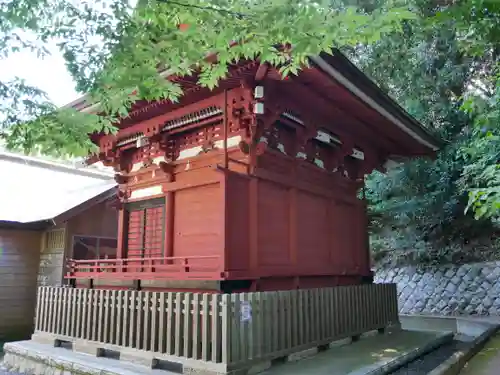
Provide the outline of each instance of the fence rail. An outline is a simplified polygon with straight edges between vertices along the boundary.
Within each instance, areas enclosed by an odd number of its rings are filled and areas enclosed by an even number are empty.
[[[83,289],[56,287],[40,287],[37,302],[36,332],[42,332],[66,340],[84,339],[95,343],[110,344],[180,357],[226,364],[238,367],[261,360],[272,359],[350,336],[385,327],[398,322],[396,289],[394,284],[375,284],[371,285],[273,292],[227,294],[212,294]]]

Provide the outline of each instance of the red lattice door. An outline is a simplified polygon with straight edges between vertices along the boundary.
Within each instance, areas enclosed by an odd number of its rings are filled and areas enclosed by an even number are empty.
[[[152,258],[160,258],[164,256],[165,220],[165,205],[164,197],[152,200],[132,203],[127,206],[128,215],[127,238],[127,258],[136,259],[141,259],[141,261],[135,262],[130,262],[134,265],[143,265],[142,269],[145,271],[152,271],[152,265],[160,263],[160,260],[149,260]],[[133,267],[136,272],[139,268]]]

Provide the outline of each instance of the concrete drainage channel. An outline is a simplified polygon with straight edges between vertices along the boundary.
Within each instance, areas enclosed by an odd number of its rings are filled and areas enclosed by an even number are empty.
[[[483,348],[487,341],[500,330],[500,325],[485,320],[472,318],[456,317],[427,316],[423,315],[401,315],[401,320],[402,328],[410,330],[452,332],[454,336],[453,340],[444,343],[440,346],[431,351],[424,353],[419,357],[388,373],[391,375],[458,375],[468,361]]]

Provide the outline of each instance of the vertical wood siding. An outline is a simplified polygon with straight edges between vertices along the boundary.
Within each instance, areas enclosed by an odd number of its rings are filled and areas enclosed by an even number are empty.
[[[29,335],[33,327],[33,320],[36,297],[37,277],[40,256],[41,232],[9,230],[0,230],[0,336],[22,336]]]
[[[369,248],[366,240],[367,222],[364,202],[356,198],[356,192],[351,181],[344,181],[345,186],[312,167],[299,169],[300,172],[293,172],[292,163],[266,154],[262,162],[262,167],[257,176],[249,177],[232,173],[228,173],[227,194],[229,207],[227,211],[227,243],[225,251],[229,252],[225,267],[230,279],[233,273],[242,278],[267,278],[278,286],[278,277],[288,277],[288,285],[281,288],[288,289],[293,286],[290,280],[294,277],[314,277],[331,276],[330,280],[324,281],[323,286],[340,285],[341,282],[351,283],[347,278],[352,277],[352,283],[359,283],[362,276],[370,276],[369,257]],[[288,168],[288,175],[282,172]],[[265,285],[261,282],[259,288]]]
[[[173,240],[174,248],[174,257],[222,255],[221,238],[224,229],[224,225],[221,198],[221,188],[220,183],[212,184],[179,190],[174,193],[174,210],[175,214],[174,219],[174,236]],[[210,260],[193,260],[193,264],[200,264],[213,262]]]

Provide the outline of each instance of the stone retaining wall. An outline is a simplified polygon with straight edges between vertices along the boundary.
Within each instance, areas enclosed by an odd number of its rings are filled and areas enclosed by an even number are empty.
[[[477,315],[500,315],[500,262],[489,262],[455,266],[446,266],[421,268],[407,267],[395,269],[385,269],[377,270],[375,274],[375,283],[397,283],[399,309],[401,313],[411,314],[416,313],[452,315],[462,314]]]

